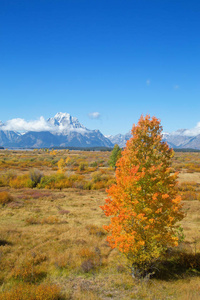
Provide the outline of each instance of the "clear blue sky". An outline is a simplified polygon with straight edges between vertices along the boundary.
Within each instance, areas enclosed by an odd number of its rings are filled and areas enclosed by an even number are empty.
[[[104,134],[125,133],[131,129],[133,123],[137,122],[140,115],[148,113],[160,118],[165,131],[172,131],[182,128],[193,128],[200,119],[200,0],[186,0],[28,0],[0,0],[0,120],[4,121],[14,118],[23,118],[27,120],[34,120],[42,116],[46,118],[54,116],[58,112],[66,112],[78,118],[80,122],[90,129],[99,129]],[[97,112],[101,115],[97,120],[89,118],[88,113]]]

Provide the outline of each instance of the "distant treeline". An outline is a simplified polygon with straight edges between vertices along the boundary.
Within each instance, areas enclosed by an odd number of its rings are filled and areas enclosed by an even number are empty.
[[[174,148],[172,149],[176,152],[200,152],[200,150],[199,149],[185,148]]]
[[[113,149],[114,148],[106,147],[54,147],[50,148],[51,150],[54,149],[58,150],[63,149],[75,150],[86,151],[112,151]]]
[[[106,147],[53,147],[49,149],[53,150],[51,149],[58,149],[56,150],[63,149],[75,150],[86,151],[112,151],[113,149],[114,148]],[[176,152],[200,152],[200,150],[199,149],[185,148],[174,148],[172,149]],[[120,148],[123,149],[123,148],[124,147]]]
[[[40,148],[43,149],[48,149],[53,150],[51,149],[60,150],[67,149],[71,150],[88,151],[111,151],[114,149],[110,147],[51,147],[49,148]],[[174,148],[172,149],[176,152],[200,152],[200,150],[199,149],[185,148]],[[38,148],[10,148],[8,149],[19,150],[29,150],[40,149]],[[0,146],[0,149],[4,149],[4,147]],[[120,148],[123,149],[123,148],[124,147]]]
[[[11,150],[28,150],[41,149],[48,150],[46,149],[53,150],[65,150],[63,149],[68,150],[66,149],[71,150],[88,151],[112,151],[113,149],[114,148],[106,147],[58,147],[54,146],[56,147],[45,148],[47,147],[41,148],[36,148],[32,147],[28,148],[8,148]],[[4,149],[3,147],[1,148],[0,146],[0,149]]]

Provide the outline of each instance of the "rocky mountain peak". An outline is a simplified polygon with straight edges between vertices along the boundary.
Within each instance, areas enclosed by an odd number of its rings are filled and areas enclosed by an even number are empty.
[[[66,113],[59,112],[53,117],[48,119],[47,122],[52,125],[54,126],[58,126],[63,130],[69,130],[73,129],[78,128],[86,129],[78,120],[76,117],[72,117],[70,114]]]

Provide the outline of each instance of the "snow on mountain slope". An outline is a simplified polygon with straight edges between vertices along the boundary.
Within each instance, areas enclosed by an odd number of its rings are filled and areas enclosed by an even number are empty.
[[[129,140],[131,137],[131,131],[126,134],[125,135],[121,134],[117,134],[117,135],[113,136],[111,135],[106,137],[114,144],[118,144],[121,148],[125,147],[127,140]]]
[[[86,127],[81,124],[76,117],[72,117],[71,115],[67,113],[63,113],[59,112],[53,117],[48,119],[47,122],[47,123],[51,125],[54,130],[54,132],[59,133],[66,134],[70,132],[70,131],[74,131],[78,132],[83,133],[86,131],[89,131]]]

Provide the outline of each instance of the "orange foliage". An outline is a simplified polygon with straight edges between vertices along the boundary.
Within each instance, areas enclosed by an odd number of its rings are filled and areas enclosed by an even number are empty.
[[[128,259],[136,269],[147,271],[150,265],[162,255],[168,246],[178,246],[178,240],[176,233],[176,222],[181,220],[184,216],[181,210],[181,197],[177,195],[177,189],[175,188],[177,183],[177,173],[171,176],[171,163],[172,151],[162,139],[160,122],[157,118],[146,115],[145,119],[142,115],[137,125],[133,125],[132,133],[133,137],[128,141],[126,147],[122,153],[122,157],[117,161],[116,178],[116,184],[113,184],[107,191],[109,197],[105,200],[106,204],[101,207],[107,216],[111,216],[111,220],[109,225],[104,227],[110,234],[108,237],[108,242],[112,248],[117,248],[126,255]]]

